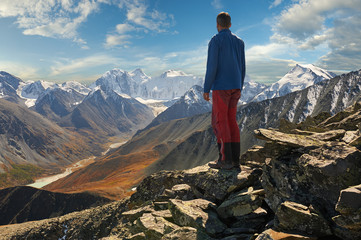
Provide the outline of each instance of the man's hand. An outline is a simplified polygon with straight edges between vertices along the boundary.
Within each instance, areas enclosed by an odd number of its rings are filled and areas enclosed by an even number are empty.
[[[204,93],[203,96],[204,100],[209,101],[210,100],[209,93]]]

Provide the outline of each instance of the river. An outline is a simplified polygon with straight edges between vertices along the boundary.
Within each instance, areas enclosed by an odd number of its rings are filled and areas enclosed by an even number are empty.
[[[38,179],[33,183],[26,186],[28,186],[36,188],[41,188],[51,183],[56,181],[69,175],[76,170],[91,163],[96,157],[94,156],[89,158],[81,160],[75,163],[69,167],[62,173],[51,176],[49,176],[42,178]],[[104,152],[101,154],[104,155],[114,148],[117,148],[124,144],[126,141],[124,142],[115,143],[111,145],[110,145],[108,149]]]

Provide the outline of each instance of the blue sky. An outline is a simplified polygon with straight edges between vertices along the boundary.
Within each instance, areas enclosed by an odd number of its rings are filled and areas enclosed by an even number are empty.
[[[106,71],[115,68],[131,71],[136,68],[142,68],[149,76],[156,76],[169,69],[173,69],[204,77],[208,42],[216,32],[215,16],[221,11],[228,11],[232,18],[231,30],[245,41],[246,49],[247,73],[253,81],[268,83],[275,82],[291,69],[296,63],[307,64],[311,63],[337,73],[361,69],[361,0],[355,0],[211,0],[53,0],[0,0],[0,69],[20,77],[24,80],[43,80],[61,82],[73,80],[83,82],[93,82]]]

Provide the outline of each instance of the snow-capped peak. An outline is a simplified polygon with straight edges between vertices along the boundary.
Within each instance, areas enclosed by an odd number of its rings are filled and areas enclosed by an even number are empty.
[[[159,77],[164,78],[176,77],[183,76],[189,76],[189,75],[181,71],[171,70],[169,70],[167,71],[160,75],[162,76]]]
[[[201,86],[195,85],[194,84],[184,95],[184,99],[187,104],[193,104],[197,102],[199,102],[203,100],[203,88]]]
[[[71,89],[76,91],[84,95],[87,95],[91,90],[92,89],[88,88],[82,84],[78,82],[74,81],[70,81],[63,83],[60,88],[66,91]]]
[[[312,64],[303,65],[299,64],[295,64],[297,65],[291,69],[286,75],[277,82],[280,86],[288,83],[291,82],[296,85],[304,84],[308,86],[305,87],[307,87],[325,79],[329,79],[335,76],[337,76],[333,73],[325,70],[315,66]],[[315,83],[315,80],[319,80],[317,81]]]
[[[130,75],[133,76],[141,76],[146,75],[142,69],[138,68],[130,72]]]
[[[278,81],[274,83],[267,88],[261,93],[256,96],[253,100],[255,101],[259,101],[276,97],[279,97],[288,94],[288,93],[301,90],[318,83],[326,79],[330,79],[337,75],[333,73],[325,70],[315,66],[311,64],[305,65],[296,64],[287,74]]]

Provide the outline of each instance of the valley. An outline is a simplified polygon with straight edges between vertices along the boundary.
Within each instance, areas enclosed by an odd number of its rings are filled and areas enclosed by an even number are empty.
[[[35,182],[27,185],[27,186],[37,188],[43,188],[43,187],[52,183],[69,175],[75,171],[79,170],[95,162],[96,156],[93,156],[79,161],[66,168],[64,172],[54,175],[43,177],[35,180]],[[111,150],[119,147],[125,143],[127,141],[124,141],[120,142],[112,143],[106,151],[102,152],[102,155],[106,155]]]

